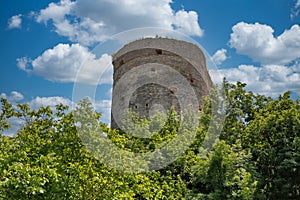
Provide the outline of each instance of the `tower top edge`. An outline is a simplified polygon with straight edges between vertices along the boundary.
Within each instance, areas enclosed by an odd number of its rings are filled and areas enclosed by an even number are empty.
[[[192,57],[201,55],[202,58],[205,59],[205,57],[204,53],[200,48],[199,46],[193,43],[182,40],[175,39],[169,38],[143,38],[128,43],[126,44],[115,53],[113,55],[113,60],[114,60],[120,57],[129,52],[141,49],[151,48],[155,49],[159,49],[171,52],[178,54],[182,56]]]

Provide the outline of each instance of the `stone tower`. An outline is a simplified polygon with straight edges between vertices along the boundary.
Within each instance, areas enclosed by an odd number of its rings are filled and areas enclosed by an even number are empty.
[[[130,108],[141,115],[147,117],[153,113],[153,110],[169,110],[173,105],[176,111],[180,112],[180,101],[177,96],[178,85],[165,86],[169,84],[160,84],[161,81],[168,83],[175,79],[172,75],[171,71],[176,71],[184,79],[181,84],[189,85],[194,90],[197,101],[196,109],[201,109],[202,102],[201,98],[209,93],[212,83],[206,67],[206,61],[205,56],[201,49],[196,45],[191,43],[179,40],[164,38],[147,38],[134,41],[124,46],[117,52],[113,56],[113,64],[114,68],[113,81],[114,79],[113,88],[112,105],[111,128],[118,128],[116,121],[117,114],[113,113],[113,110],[118,111],[119,108],[115,109],[121,102],[128,98],[125,108]],[[122,83],[124,88],[115,92],[115,88],[125,74],[131,72],[135,74],[124,83]],[[171,70],[165,70],[161,72],[165,78],[155,81],[156,77],[154,74],[165,66]],[[135,86],[134,80],[140,80],[139,84],[129,93],[129,97],[121,96],[130,89],[129,87]],[[181,92],[181,98],[189,98],[189,96]],[[144,70],[149,70],[149,73],[140,73]],[[140,71],[133,71],[136,69],[140,69]],[[169,71],[170,75],[168,76]]]

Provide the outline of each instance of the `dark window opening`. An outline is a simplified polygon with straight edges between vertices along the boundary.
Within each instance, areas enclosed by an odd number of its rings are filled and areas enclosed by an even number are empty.
[[[162,54],[162,50],[161,49],[157,49],[155,50],[157,54]]]
[[[123,65],[124,64],[124,60],[122,58],[120,61],[120,65]]]
[[[135,109],[139,108],[137,107],[139,106],[135,105]]]
[[[196,82],[195,81],[195,80],[190,74],[190,77],[187,79],[192,83]]]
[[[147,103],[144,105],[147,107],[150,105]]]
[[[202,110],[202,106],[200,105],[199,104],[198,110],[201,111]]]

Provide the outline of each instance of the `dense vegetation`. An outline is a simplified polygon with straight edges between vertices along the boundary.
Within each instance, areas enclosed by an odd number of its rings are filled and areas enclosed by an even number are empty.
[[[63,105],[58,105],[55,111],[46,106],[34,111],[25,104],[12,106],[6,99],[2,99],[2,110],[0,114],[0,132],[9,128],[8,119],[13,117],[23,119],[26,124],[12,137],[0,135],[0,199],[300,199],[300,100],[292,100],[288,92],[274,99],[248,92],[244,89],[245,85],[241,83],[231,84],[225,81],[224,84],[227,101],[224,110],[226,117],[219,139],[215,141],[211,151],[204,152],[202,144],[207,133],[211,116],[211,102],[207,99],[200,114],[199,120],[200,124],[195,139],[186,151],[176,161],[164,168],[150,171],[126,173],[113,169],[92,155],[77,134],[74,116],[84,108],[90,109],[88,115],[93,115],[96,119],[90,126],[100,127],[115,145],[127,151],[138,152],[152,151],[172,139],[178,133],[179,119],[174,111],[170,111],[167,121],[161,130],[151,138],[137,138],[125,133],[110,129],[104,124],[99,121],[101,115],[93,111],[91,104],[87,101],[82,101],[79,108],[73,112],[67,112],[68,108]]]

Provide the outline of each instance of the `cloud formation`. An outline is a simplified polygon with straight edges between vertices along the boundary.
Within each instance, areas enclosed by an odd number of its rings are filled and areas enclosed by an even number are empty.
[[[22,21],[22,17],[21,19],[22,15],[20,13],[19,15],[15,15],[11,17],[8,21],[8,27],[6,28],[10,29],[21,28]]]
[[[240,81],[247,84],[247,89],[256,93],[257,93],[273,97],[277,97],[278,95],[283,93],[287,91],[292,91],[296,93],[299,98],[300,94],[300,63],[290,66],[291,67],[280,65],[267,65],[259,67],[251,65],[241,65],[236,68],[223,69],[217,70],[210,70],[210,74],[214,82],[220,84],[225,76],[228,81],[229,81],[234,83]]]
[[[11,102],[15,108],[16,104],[22,101],[21,103],[26,103],[31,107],[29,108],[37,110],[41,107],[45,107],[50,106],[50,107],[53,111],[56,109],[56,105],[62,104],[65,105],[69,106],[69,109],[71,109],[77,105],[69,99],[64,97],[58,96],[40,97],[38,96],[33,99],[29,101],[24,101],[24,97],[22,93],[16,91],[12,91],[9,96],[5,93],[0,93],[0,98],[5,98]],[[93,102],[94,108],[98,112],[102,113],[101,121],[105,123],[110,123],[111,113],[111,100],[97,100]],[[20,118],[13,117],[8,120],[11,126],[12,127],[7,130],[2,133],[2,134],[7,135],[13,135],[24,126],[25,122],[25,120]],[[0,108],[1,110],[1,106],[0,104]]]
[[[216,53],[212,56],[212,60],[218,65],[219,65],[223,62],[228,58],[226,54],[227,52],[227,50],[222,48],[222,49],[219,50],[215,52]]]
[[[38,96],[31,100],[32,101],[27,102],[32,109],[38,109],[43,106],[43,107],[50,106],[51,110],[55,110],[55,106],[61,104],[69,106],[69,109],[76,108],[77,104],[67,98],[58,96],[42,97]],[[111,100],[106,100],[100,99],[102,100],[92,100],[93,105],[95,110],[101,113],[102,114],[101,121],[105,123],[110,123],[111,115]]]
[[[258,23],[253,24],[249,24],[244,22],[240,22],[233,26],[230,40],[229,43],[231,47],[236,49],[237,53],[248,56],[254,60],[262,63],[263,64],[276,64],[274,65],[288,64],[293,61],[300,58],[300,29],[299,25],[293,25],[290,29],[286,30],[280,35],[278,37],[274,37],[274,32],[273,28],[267,25],[263,25]]]
[[[111,119],[111,109],[112,101],[110,100],[99,100],[94,103],[94,105],[95,109],[100,112],[102,113],[102,120],[105,122],[109,123]]]
[[[293,19],[299,15],[300,9],[299,10],[300,6],[300,0],[297,0],[295,3],[294,7],[291,9],[291,14],[290,15],[291,19]]]
[[[85,47],[78,44],[59,44],[51,49],[46,50],[43,54],[32,61],[26,57],[20,58],[17,59],[17,64],[19,68],[29,73],[44,77],[45,79],[56,82],[73,82],[86,83],[92,85],[96,85],[102,83],[112,84],[112,69],[111,58],[108,54],[104,54],[98,58]],[[101,78],[101,82],[98,83],[99,78]]]
[[[133,1],[129,0],[116,0],[112,1],[102,0],[80,0],[74,1],[66,0],[62,0],[57,3],[50,3],[46,8],[39,11],[36,15],[36,22],[52,23],[56,32],[62,36],[68,37],[69,40],[73,42],[77,42],[84,45],[89,45],[106,39],[112,35],[123,31],[135,28],[152,27],[158,27],[167,29],[180,31],[188,35],[197,36],[203,36],[203,31],[198,24],[198,14],[193,11],[180,10],[176,12],[171,7],[172,0],[162,0],[158,1],[146,0]]]
[[[29,102],[28,103],[32,109],[37,109],[43,106],[44,107],[50,106],[54,111],[55,107],[55,106],[61,104],[69,106],[71,108],[72,106],[72,104],[71,100],[68,99],[63,97],[58,96],[46,97],[39,97],[39,96],[33,99]]]
[[[10,95],[5,94],[7,93],[2,93],[0,94],[0,98],[4,98],[12,102],[16,102],[20,101],[24,99],[24,97],[21,93],[16,91],[12,91],[10,94]]]

